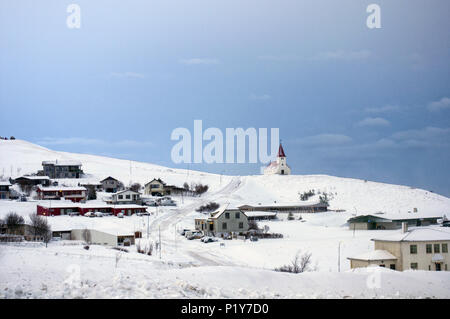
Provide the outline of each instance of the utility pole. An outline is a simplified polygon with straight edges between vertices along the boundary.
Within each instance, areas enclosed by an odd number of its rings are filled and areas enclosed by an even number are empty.
[[[159,227],[159,251],[160,255],[159,253],[159,257],[161,260],[161,236],[160,225]]]
[[[338,248],[338,272],[340,272],[340,249],[341,241],[339,241]]]
[[[149,218],[150,214],[148,214],[147,217],[147,239],[149,239]]]

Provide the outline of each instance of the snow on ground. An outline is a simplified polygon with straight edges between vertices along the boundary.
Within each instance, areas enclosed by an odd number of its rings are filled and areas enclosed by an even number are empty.
[[[46,248],[42,245],[0,246],[0,298],[375,298],[450,298],[450,272],[429,272],[415,271],[399,272],[376,268],[345,272],[289,274],[265,270],[232,266],[217,266],[187,267],[183,264],[169,263],[160,261],[157,256],[145,256],[131,252],[122,254],[116,265],[116,257],[119,252],[110,248],[92,245],[90,250],[84,250],[81,245],[66,246],[61,243],[50,245]]]
[[[96,182],[108,176],[118,178],[126,184],[131,181],[144,184],[154,178],[161,178],[168,183],[181,186],[185,182],[199,182],[210,185],[210,190],[201,197],[175,197],[178,207],[147,208],[152,216],[108,217],[97,218],[60,216],[47,218],[54,231],[85,227],[124,233],[139,230],[143,232],[142,244],[155,243],[161,238],[161,257],[156,250],[152,256],[137,254],[135,246],[130,247],[128,253],[123,253],[116,267],[117,250],[102,246],[91,245],[91,250],[85,251],[79,243],[51,242],[48,249],[38,244],[0,246],[0,297],[99,298],[171,298],[222,297],[243,298],[294,298],[315,297],[319,298],[424,297],[450,298],[450,273],[381,271],[381,288],[369,289],[366,281],[374,273],[369,270],[350,271],[348,258],[374,249],[371,238],[394,234],[397,230],[357,231],[349,230],[346,221],[355,214],[366,214],[381,211],[390,214],[407,214],[415,208],[424,216],[441,216],[450,213],[450,199],[427,191],[403,186],[321,175],[261,176],[225,176],[163,167],[155,165],[90,155],[57,152],[23,141],[0,141],[0,174],[15,176],[38,171],[43,160],[80,160],[89,178],[60,180],[65,184],[72,185],[88,181]],[[256,242],[236,240],[204,244],[198,240],[190,241],[179,235],[177,229],[194,228],[194,218],[205,216],[194,209],[211,201],[229,205],[285,203],[299,202],[299,194],[312,189],[329,194],[331,208],[345,211],[302,215],[302,220],[287,221],[281,213],[281,220],[260,222],[260,226],[268,226],[271,232],[283,234],[284,238],[260,240]],[[312,253],[312,259],[317,271],[296,275],[276,272],[272,269],[289,263],[298,251]],[[2,200],[0,204],[0,219],[12,210],[25,217],[35,212],[38,201],[21,202]],[[79,269],[80,277],[75,283],[68,281],[74,269]],[[103,194],[99,193],[98,200],[90,203],[102,203]]]

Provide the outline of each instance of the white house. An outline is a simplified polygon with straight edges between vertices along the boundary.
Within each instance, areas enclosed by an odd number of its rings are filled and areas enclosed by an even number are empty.
[[[129,190],[125,190],[117,192],[113,194],[108,198],[104,200],[109,204],[140,204],[141,202],[141,194],[128,189]]]
[[[268,164],[268,165],[264,170],[264,175],[272,175],[276,174],[281,175],[289,175],[291,174],[291,170],[286,161],[286,156],[283,148],[280,142],[277,158],[276,161],[274,161]]]
[[[366,266],[374,265],[402,271],[409,270],[449,271],[448,266],[450,262],[450,256],[448,251],[448,247],[450,243],[450,231],[444,227],[421,227],[407,231],[407,223],[403,223],[403,231],[394,234],[372,239],[375,242],[374,251],[357,256],[348,258],[351,264],[351,268],[368,267]]]

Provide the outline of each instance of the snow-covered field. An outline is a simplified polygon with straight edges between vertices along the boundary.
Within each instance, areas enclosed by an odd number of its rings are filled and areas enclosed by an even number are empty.
[[[0,175],[6,177],[33,173],[40,169],[42,160],[77,160],[82,162],[87,178],[80,180],[60,180],[70,186],[86,181],[98,181],[108,176],[120,179],[127,185],[130,181],[144,184],[154,178],[161,178],[167,183],[182,186],[184,182],[209,184],[210,190],[200,198],[175,198],[178,207],[150,208],[151,216],[113,217],[94,218],[59,216],[47,218],[53,230],[61,230],[86,227],[121,232],[143,231],[142,243],[149,241],[154,242],[161,236],[162,241],[161,258],[156,252],[151,256],[137,254],[134,245],[116,261],[119,252],[109,247],[92,245],[88,252],[78,243],[52,241],[47,248],[41,244],[0,245],[0,297],[15,298],[199,298],[206,297],[229,298],[345,298],[399,297],[414,298],[450,298],[450,272],[400,271],[364,269],[351,272],[347,258],[373,249],[371,238],[398,231],[349,231],[346,221],[355,214],[382,212],[390,214],[406,214],[416,208],[421,216],[450,216],[450,199],[428,191],[402,186],[321,175],[263,176],[222,176],[206,173],[167,168],[150,164],[89,155],[57,152],[23,141],[0,141]],[[194,209],[210,201],[236,206],[245,204],[298,202],[298,193],[311,190],[331,195],[330,208],[346,211],[302,215],[303,220],[284,220],[260,222],[260,226],[268,225],[271,232],[282,233],[285,238],[260,240],[256,242],[238,240],[226,241],[205,244],[197,240],[189,241],[177,233],[177,229],[194,227],[194,217],[203,216]],[[289,263],[298,251],[311,253],[315,271],[296,275],[276,272],[272,269]],[[0,219],[12,210],[25,217],[36,211],[37,202],[0,201]],[[99,202],[104,194],[99,194]]]

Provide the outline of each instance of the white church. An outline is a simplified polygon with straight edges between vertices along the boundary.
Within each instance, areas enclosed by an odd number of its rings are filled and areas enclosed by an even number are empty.
[[[281,175],[289,175],[291,174],[291,170],[289,166],[287,165],[286,160],[286,156],[283,148],[280,142],[277,158],[276,160],[270,163],[265,167],[264,171],[264,175],[272,175],[276,174]]]

